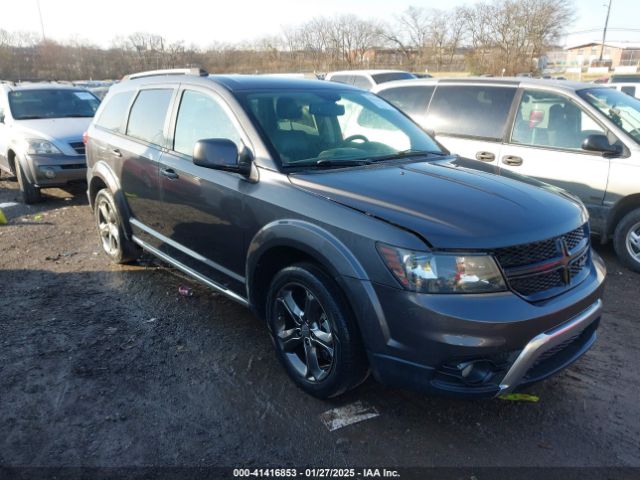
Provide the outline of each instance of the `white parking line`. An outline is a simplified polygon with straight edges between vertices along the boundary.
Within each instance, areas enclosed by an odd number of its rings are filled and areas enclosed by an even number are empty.
[[[379,416],[379,413],[375,407],[366,404],[360,401],[357,401],[352,404],[329,410],[321,414],[320,417],[323,423],[328,429],[330,432],[347,426],[353,424]]]

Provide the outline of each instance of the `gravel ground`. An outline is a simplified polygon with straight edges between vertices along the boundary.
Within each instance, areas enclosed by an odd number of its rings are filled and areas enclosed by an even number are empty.
[[[609,246],[596,248],[607,261],[609,274],[600,336],[594,348],[568,370],[528,390],[541,398],[538,403],[495,400],[477,402],[428,397],[408,391],[388,389],[370,380],[349,395],[327,402],[306,396],[287,379],[275,356],[264,325],[247,310],[148,258],[133,266],[112,266],[100,251],[89,207],[81,187],[74,192],[50,189],[45,202],[34,206],[14,205],[3,209],[10,222],[0,228],[0,465],[81,466],[265,466],[310,465],[316,466],[377,465],[418,466],[640,466],[640,375],[637,367],[640,356],[640,275],[621,268]],[[330,432],[320,419],[324,411],[359,401],[376,409],[380,416]],[[17,201],[17,183],[5,177],[0,182],[0,203]],[[182,297],[177,293],[180,285],[193,287],[193,297]]]

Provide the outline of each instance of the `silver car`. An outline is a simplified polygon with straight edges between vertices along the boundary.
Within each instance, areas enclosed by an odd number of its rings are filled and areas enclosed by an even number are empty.
[[[25,203],[34,203],[41,200],[40,189],[46,187],[61,187],[73,182],[86,181],[86,171],[85,148],[82,136],[87,129],[100,102],[92,93],[84,89],[52,83],[13,84],[4,82],[0,87],[0,170],[16,176],[19,183],[21,194]]]
[[[424,128],[433,132],[438,140],[452,152],[485,163],[497,173],[508,175],[513,172],[529,176],[560,187],[580,197],[590,212],[592,232],[600,236],[602,243],[612,239],[619,258],[630,268],[640,272],[640,101],[609,86],[575,82],[518,78],[482,78],[444,79],[394,81],[377,87],[374,92],[400,108]]]

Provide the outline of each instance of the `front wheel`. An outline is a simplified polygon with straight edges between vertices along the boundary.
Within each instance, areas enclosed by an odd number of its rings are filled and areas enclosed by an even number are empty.
[[[15,166],[18,183],[22,198],[25,204],[32,204],[40,202],[42,199],[41,193],[39,188],[34,186],[29,180],[26,175],[21,164],[20,160],[16,159]]]
[[[369,372],[359,333],[352,315],[338,286],[323,270],[312,264],[302,263],[285,268],[276,275],[271,284],[267,301],[267,319],[269,328],[279,359],[294,382],[306,392],[319,398],[330,398],[341,394],[361,383]]]
[[[619,258],[629,269],[640,272],[640,209],[636,209],[625,215],[616,227],[613,238],[615,251]]]
[[[139,247],[125,236],[121,214],[117,209],[112,193],[106,188],[99,191],[95,199],[95,204],[94,215],[102,247],[104,251],[114,263],[121,264],[128,263],[137,259],[140,255],[140,251]]]

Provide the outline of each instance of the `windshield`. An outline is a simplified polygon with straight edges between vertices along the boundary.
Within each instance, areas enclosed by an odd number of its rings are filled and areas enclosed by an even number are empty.
[[[51,118],[76,117],[93,117],[100,102],[94,95],[89,92],[81,90],[53,89],[37,89],[32,90],[20,90],[9,92],[8,99],[13,118],[17,120]]]
[[[624,131],[638,143],[640,144],[640,100],[612,88],[595,88],[577,91],[578,95],[597,109],[617,126]]]
[[[442,153],[436,143],[415,124],[387,102],[368,92],[348,91],[344,92],[328,91],[299,91],[279,91],[252,93],[245,95],[246,108],[255,116],[265,135],[279,155],[283,167],[317,165],[344,166],[398,157],[418,152]]]
[[[405,72],[386,72],[388,73],[373,74],[372,77],[377,84],[379,84],[397,80],[401,80],[414,79],[417,77],[411,73]]]

